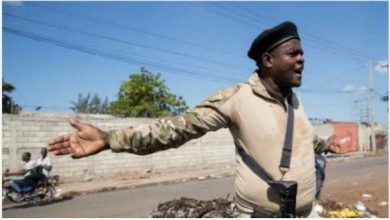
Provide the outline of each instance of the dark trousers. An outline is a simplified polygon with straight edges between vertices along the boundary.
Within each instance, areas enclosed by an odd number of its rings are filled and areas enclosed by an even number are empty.
[[[33,186],[28,183],[23,179],[19,179],[15,180],[12,180],[10,181],[10,185],[13,189],[19,193],[24,192],[29,192],[33,190]]]

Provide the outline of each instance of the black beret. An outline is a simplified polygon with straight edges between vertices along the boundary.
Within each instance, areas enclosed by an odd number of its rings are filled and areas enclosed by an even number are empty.
[[[290,21],[286,21],[270,29],[268,29],[259,34],[253,42],[248,52],[248,56],[252,59],[256,61],[260,58],[264,52],[269,52],[274,49],[281,44],[287,41],[292,39],[296,39],[300,40],[297,29],[296,25]]]

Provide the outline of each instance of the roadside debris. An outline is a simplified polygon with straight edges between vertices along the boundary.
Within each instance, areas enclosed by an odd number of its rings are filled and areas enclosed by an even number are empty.
[[[235,215],[233,201],[228,199],[220,198],[205,201],[184,197],[161,203],[160,203],[156,209],[151,212],[150,217],[155,218],[231,218],[236,217]],[[320,217],[331,218],[377,218],[375,215],[371,214],[369,209],[366,208],[363,202],[359,201],[354,205],[346,205],[340,202],[329,200],[319,201],[314,208]]]
[[[361,201],[359,201],[355,204],[355,208],[359,211],[367,211],[366,207],[364,205]]]
[[[371,214],[364,204],[363,202],[359,201],[353,206],[349,205],[346,205],[342,203],[331,200],[327,200],[323,201],[319,201],[319,205],[323,206],[323,211],[319,211],[318,213],[321,217],[332,218],[377,218],[375,215]]]
[[[155,218],[234,218],[233,204],[231,200],[220,198],[212,200],[203,201],[190,198],[182,197],[182,198],[162,203],[158,205],[157,209],[153,210],[150,217]]]
[[[330,216],[330,217],[337,218],[356,218],[360,217],[359,212],[355,211],[356,210],[351,210],[347,208],[345,208],[341,210],[331,211],[328,212]]]
[[[371,200],[373,196],[371,194],[365,193],[363,195],[362,193],[362,198],[365,200]]]

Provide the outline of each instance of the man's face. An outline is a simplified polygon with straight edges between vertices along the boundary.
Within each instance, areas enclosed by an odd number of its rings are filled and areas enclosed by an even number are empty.
[[[46,157],[47,153],[47,149],[46,148],[42,148],[41,151],[41,153],[42,157]]]
[[[269,53],[273,56],[273,59],[271,71],[271,76],[274,82],[282,89],[289,89],[293,87],[300,87],[302,78],[302,73],[304,66],[303,50],[302,50],[300,42],[298,39],[292,39],[282,44]]]
[[[28,162],[30,160],[30,156],[29,155],[24,153],[22,156],[22,161]]]

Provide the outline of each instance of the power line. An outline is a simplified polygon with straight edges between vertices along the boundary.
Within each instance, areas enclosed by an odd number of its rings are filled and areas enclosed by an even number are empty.
[[[321,90],[305,89],[298,89],[299,92],[313,94],[350,94],[358,92],[354,90],[352,91],[336,90]]]
[[[35,3],[27,2],[26,3],[27,5],[59,13],[79,18],[86,21],[102,24],[107,25],[111,27],[114,27],[128,30],[146,35],[152,36],[158,38],[160,38],[175,42],[176,43],[180,43],[200,48],[211,51],[220,53],[225,55],[230,54],[230,52],[200,44],[172,37],[151,32],[136,28],[126,25],[120,24],[122,23],[111,22],[100,19],[85,16],[74,13],[67,11],[54,8],[42,5],[42,4],[34,2]]]
[[[146,65],[152,66],[171,71],[178,72],[172,74],[176,74],[185,75],[191,77],[205,80],[207,79],[212,80],[216,82],[220,82],[237,83],[237,79],[227,78],[229,77],[214,77],[208,74],[197,73],[192,71],[184,70],[149,62],[140,61],[136,59],[111,53],[90,48],[65,42],[56,40],[46,36],[39,35],[29,32],[22,31],[7,27],[3,26],[3,30],[6,32],[17,35],[23,37],[55,45],[61,47],[89,54],[119,61],[133,64]],[[305,93],[318,94],[341,93],[351,93],[355,91],[328,90],[317,90],[299,89],[298,91]]]
[[[175,55],[183,57],[190,58],[210,63],[223,66],[225,67],[227,66],[240,70],[242,70],[233,65],[207,59],[203,57],[194,56],[165,49],[154,47],[147,45],[120,39],[106,36],[88,32],[71,28],[63,26],[50,24],[35,20],[27,18],[20,16],[14,15],[7,13],[3,13],[4,15],[15,18],[20,19],[34,23],[46,26],[53,27],[61,29],[68,31],[85,35],[97,38],[113,41],[119,43],[126,44],[142,48],[144,48],[161,52]]]
[[[308,43],[310,47],[324,51],[334,54],[334,52],[337,52],[341,54],[345,54],[349,56],[349,58],[355,60],[360,61],[358,62],[365,61],[362,56],[360,56],[357,51],[346,47],[336,43],[329,45],[329,43],[334,43],[330,41],[329,41],[308,33],[301,31],[301,32],[303,36],[307,36],[309,39],[308,41],[304,41]],[[227,5],[233,7],[232,9],[219,3],[215,3],[215,5],[217,5],[221,8],[227,11],[231,14],[235,14],[241,17],[242,18],[246,18],[250,20],[256,19],[256,20],[268,25],[272,25],[268,22],[264,22],[263,19],[258,19],[258,14],[255,14],[245,8],[236,5],[235,7],[231,6],[233,5]],[[358,69],[351,71],[354,72],[363,67],[363,65],[356,68]],[[237,12],[237,8],[238,9],[242,11],[246,13],[241,13]],[[334,79],[331,79],[327,81],[334,81]],[[316,92],[317,94],[321,94],[321,92]],[[317,43],[311,42],[313,41],[317,41]],[[334,45],[339,45],[338,47]],[[324,84],[323,82],[320,84]],[[314,93],[313,91],[310,92]],[[328,43],[328,45],[325,44]],[[345,48],[347,49],[342,49]]]
[[[19,19],[33,23],[53,28],[57,28],[63,30],[74,32],[88,36],[90,36],[101,39],[110,40],[119,43],[121,43],[133,45],[133,43],[131,42],[125,41],[118,39],[113,38],[86,32],[62,26],[51,24],[46,23],[28,18],[11,14],[7,13],[3,13],[3,15],[14,18]],[[159,60],[163,62],[167,62],[174,63],[174,62],[161,59],[157,58],[153,58],[136,54],[137,57],[143,57],[150,60]],[[203,67],[205,66],[198,66],[191,64],[189,65],[198,69],[208,70]],[[116,50],[115,52],[118,52],[127,55],[131,53]],[[219,72],[221,71],[209,70],[207,71],[211,73],[214,74]],[[185,68],[188,68],[189,64],[180,64],[182,65],[186,65]],[[222,71],[225,73],[231,71]],[[231,72],[232,74],[236,74],[236,72]],[[97,45],[92,46],[97,48]],[[213,63],[213,60],[208,62]],[[141,47],[143,46],[139,45],[137,45]],[[115,50],[110,50],[113,51]],[[187,56],[190,57],[192,56]],[[227,65],[222,65],[225,66]]]
[[[167,66],[150,62],[146,62],[120,55],[98,50],[91,48],[81,46],[53,39],[49,37],[36,34],[29,32],[22,31],[7,27],[3,26],[3,30],[6,32],[17,35],[23,37],[39,41],[46,43],[49,43],[61,47],[93,55],[111,59],[132,64],[145,65],[152,66],[171,71],[178,73],[172,73],[174,74],[190,76],[191,77],[205,80],[207,79],[212,80],[216,82],[222,82],[237,83],[237,80],[226,77],[225,78],[217,77],[207,74],[198,73],[190,71]]]
[[[81,15],[67,11],[45,6],[39,3],[27,3],[29,6],[36,7],[76,17],[85,20],[112,26],[126,29],[140,33],[181,43],[221,53],[225,55],[228,53],[222,50],[191,42],[172,37],[154,33],[143,30],[118,23],[105,21],[105,20],[93,18]],[[336,51],[343,52],[355,56],[360,56],[361,53],[354,49],[345,46],[338,43],[327,40],[315,35],[301,31],[305,35],[313,40],[323,44],[327,44],[328,49],[331,48]],[[222,13],[203,6],[191,4],[191,5],[202,8],[206,10],[214,13],[233,21],[252,27],[255,25],[242,20],[241,18],[245,17],[252,21],[254,20],[248,17],[247,13],[253,16],[258,17],[259,15],[252,12],[243,7],[235,6],[241,10],[247,12],[246,14],[238,14],[238,13],[228,9],[224,6],[218,5],[226,10],[232,12],[238,16],[241,20],[238,20]],[[360,59],[355,57],[354,59],[361,60],[365,60],[365,58]],[[266,24],[271,24],[266,22],[262,22]]]
[[[369,112],[368,103],[368,99],[359,99],[361,100],[356,100],[352,101],[353,106],[352,109],[352,114],[356,121],[359,121],[363,123],[368,123],[369,121]]]
[[[262,16],[261,14],[255,14],[252,12],[246,9],[245,8],[238,5],[226,4],[228,5],[226,6],[224,6],[221,4],[218,5],[224,8],[229,11],[237,14],[238,13],[233,11],[238,9],[244,12],[243,14],[239,14],[239,16],[243,17],[247,17],[250,21],[256,20],[256,22],[262,23],[268,26],[272,24],[271,23],[263,21],[263,19],[267,20],[268,18]],[[227,6],[234,9],[235,10],[228,9],[228,7]],[[262,19],[259,19],[259,17],[263,17],[264,18]]]
[[[327,90],[299,90],[301,91],[309,93],[317,94],[332,93],[349,93],[345,91]],[[117,54],[116,56],[105,54],[106,59],[107,58],[121,60],[123,61],[124,58],[120,56],[118,58]],[[65,27],[63,27],[54,25],[52,25],[57,27],[58,28],[68,29],[74,31],[80,32],[82,33],[83,31],[76,30]],[[148,65],[152,65],[157,66],[161,68],[170,68],[170,70],[174,70],[174,68],[170,67],[161,67],[161,65],[148,63]],[[86,52],[91,54],[92,53],[90,48],[88,48],[89,52],[85,51],[85,48],[80,49],[79,47],[79,51],[86,53]],[[133,63],[136,62],[144,64],[146,63],[145,61],[133,60],[132,61]],[[237,82],[237,79],[233,79],[231,78],[227,81],[232,82]],[[16,16],[23,19],[32,21],[37,22],[35,19],[35,21],[30,19],[23,18],[19,16]],[[78,50],[75,48],[69,48],[69,46],[65,46],[65,48],[71,49],[75,49]],[[97,55],[102,56],[102,54],[96,53],[92,55]],[[223,78],[219,78],[216,80],[224,80]],[[49,42],[51,43],[58,44],[58,42]],[[15,16],[5,13],[8,16]],[[38,23],[45,24],[41,22],[40,22]],[[116,39],[110,39],[113,40],[118,40]],[[184,72],[186,71],[178,70]],[[191,72],[189,73],[193,73],[195,72]],[[61,46],[64,47],[64,45]],[[125,58],[128,59],[128,57]]]
[[[344,74],[339,74],[342,76],[334,78],[333,78],[326,81],[322,81],[318,83],[313,83],[310,85],[329,85],[329,83],[335,82],[346,81],[344,80],[340,80],[342,79],[349,76],[353,74],[356,74],[356,70],[357,71],[365,67],[365,64],[360,64],[362,65],[359,65],[355,68],[353,70],[349,71],[348,72]]]
[[[387,93],[384,94],[379,92],[377,90],[373,89],[374,93],[375,93],[379,96],[385,96],[389,94]]]
[[[363,59],[355,56],[359,56],[360,55],[356,55],[356,50],[352,51],[354,52],[343,50],[343,46],[336,47],[335,45],[331,44],[329,46],[330,41],[326,40],[322,40],[320,37],[301,31],[301,35],[306,36],[308,36],[313,41],[317,41],[317,43],[312,42],[308,41],[309,44],[313,44],[310,46],[316,49],[324,50],[324,49],[331,53],[335,51],[350,55],[351,57],[349,58],[361,61],[365,60]],[[256,17],[259,16],[252,13],[252,12],[242,7],[237,6],[237,7],[238,8],[234,7],[234,10],[230,9],[230,8],[219,3],[215,3],[217,7],[221,8],[229,12],[229,15],[234,14],[241,18],[246,18],[252,21],[255,19],[263,24],[272,25],[272,24],[268,22],[264,22]],[[236,11],[237,8],[243,11],[248,12],[246,13],[240,13]],[[325,44],[322,42],[328,43],[328,45],[323,45]],[[209,9],[205,8],[205,9],[210,11]],[[254,17],[252,17],[248,15],[252,15]],[[246,23],[244,23],[248,25],[250,24]],[[254,27],[254,25],[251,26]],[[338,43],[333,43],[336,44]],[[349,49],[352,50],[354,49]]]
[[[233,18],[230,16],[225,15],[225,14],[220,12],[203,6],[196,4],[191,4],[191,6],[193,6],[204,9],[205,10],[209,11],[225,18],[229,20],[233,21],[237,23],[243,24],[250,27],[254,28],[254,25],[242,20],[238,20],[234,18]],[[190,4],[189,2],[185,2],[185,3]]]
[[[346,47],[328,40],[321,39],[320,37],[313,35],[303,31],[301,31],[301,35],[305,36],[309,38],[307,42],[307,43],[311,44],[310,46],[316,49],[323,50],[325,50],[332,53],[336,51],[337,52],[351,56],[348,58],[354,59],[360,61],[365,61],[365,59],[356,52],[356,50],[351,49],[347,50],[342,48],[346,48]],[[253,17],[248,16],[248,14],[254,16],[257,21],[257,14],[256,15],[250,11],[242,7],[238,6],[234,7],[235,10],[237,8],[236,7],[242,11],[248,12],[244,14],[238,12],[234,10],[232,10],[218,3],[218,7],[230,12],[230,14],[235,14],[241,18],[248,18],[249,20],[253,20]],[[207,8],[205,8],[205,9],[214,13],[216,13],[216,12]],[[268,25],[271,25],[271,23],[265,22],[261,22]],[[317,43],[311,42],[312,41],[317,41]],[[249,25],[251,25],[247,23],[243,24]],[[221,12],[217,14],[221,15]],[[327,45],[323,44],[325,43],[329,44]],[[222,13],[222,16],[227,17],[223,15]],[[339,45],[340,46],[335,46],[335,45]],[[254,27],[254,25],[251,26]]]
[[[363,56],[361,56],[362,53],[354,49],[347,47],[336,42],[331,41],[323,38],[304,31],[303,30],[301,31],[302,35],[309,37],[312,41],[316,41],[322,45],[323,46],[332,48],[333,50],[348,54],[352,56],[358,56],[354,59],[366,60],[368,56],[367,55]],[[249,18],[247,19],[253,19],[247,15],[251,15],[259,21],[265,24],[270,25],[271,25],[271,23],[262,21],[262,20],[257,18],[261,15],[257,14],[256,14],[249,10],[243,7],[237,5],[233,7],[235,8],[233,9],[238,9],[246,13],[242,14],[238,14],[241,16]],[[234,13],[238,13],[232,10],[231,10],[224,8],[229,11]],[[270,19],[268,18],[263,18],[266,19]],[[328,45],[323,45],[326,44]]]

